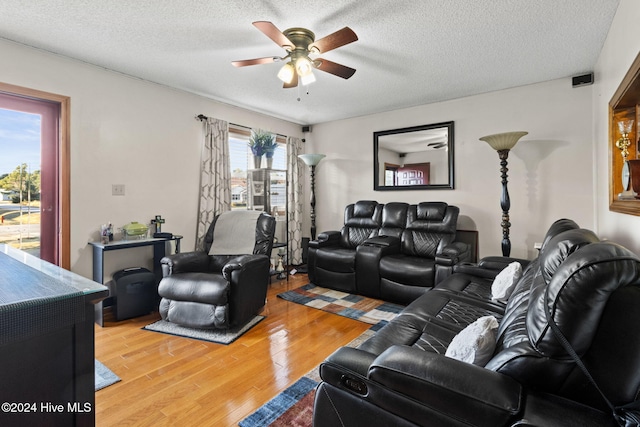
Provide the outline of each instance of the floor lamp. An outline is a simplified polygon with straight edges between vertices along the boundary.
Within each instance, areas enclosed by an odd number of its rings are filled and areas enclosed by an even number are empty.
[[[509,152],[516,144],[520,138],[528,134],[528,132],[520,131],[516,131],[485,136],[478,139],[488,143],[493,149],[497,151],[500,159],[501,171],[502,193],[500,203],[502,210],[502,220],[501,224],[503,232],[503,236],[501,244],[503,256],[507,257],[510,256],[511,247],[511,243],[509,239],[509,232],[510,224],[509,219],[510,200],[507,185],[507,160]]]
[[[323,154],[304,154],[297,156],[301,159],[310,167],[310,182],[311,194],[310,201],[311,209],[310,213],[311,223],[311,240],[315,240],[316,236],[315,211],[315,207],[316,203],[315,198],[315,168],[322,159],[327,156]]]

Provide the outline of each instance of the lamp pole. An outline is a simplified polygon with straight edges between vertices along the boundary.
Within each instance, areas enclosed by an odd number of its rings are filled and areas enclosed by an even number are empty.
[[[509,237],[510,219],[509,215],[510,201],[507,185],[508,181],[507,179],[508,165],[507,160],[510,150],[515,146],[519,139],[528,134],[528,132],[518,131],[516,132],[510,132],[491,135],[479,138],[479,139],[488,143],[492,148],[498,152],[500,164],[502,191],[500,202],[502,213],[501,228],[502,226],[502,236],[501,247],[503,256],[510,257],[511,245]]]
[[[310,202],[311,210],[310,208],[311,230],[311,240],[315,240],[316,236],[316,225],[315,221],[316,219],[315,208],[316,204],[315,193],[315,165],[310,165],[310,187],[311,191]]]
[[[511,243],[509,237],[509,229],[511,225],[509,220],[510,200],[507,184],[508,183],[507,176],[508,169],[507,166],[507,160],[510,149],[506,149],[504,150],[498,150],[498,154],[500,159],[502,192],[500,201],[500,205],[502,210],[502,219],[501,224],[503,235],[501,245],[503,256],[507,257],[510,255],[511,247]]]
[[[311,191],[310,204],[311,208],[310,212],[311,228],[311,240],[315,240],[316,236],[316,225],[315,221],[316,217],[315,210],[316,203],[315,194],[315,168],[317,165],[325,156],[324,154],[305,154],[297,156],[301,159],[310,167],[310,187]]]

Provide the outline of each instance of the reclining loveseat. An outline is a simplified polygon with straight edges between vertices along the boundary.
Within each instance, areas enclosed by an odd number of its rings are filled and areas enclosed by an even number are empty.
[[[456,240],[459,208],[442,202],[425,202],[417,204],[399,203],[380,204],[374,201],[359,201],[346,207],[344,217],[344,226],[341,231],[328,231],[319,234],[317,239],[309,243],[308,260],[308,272],[310,281],[315,285],[403,304],[408,304],[451,274],[454,265],[471,260],[472,254],[470,245]]]
[[[610,408],[592,383],[596,383],[613,406],[625,405],[637,401],[640,391],[640,335],[636,327],[640,322],[640,259],[628,250],[612,242],[601,242],[593,232],[579,228],[573,221],[562,219],[553,224],[546,235],[538,257],[532,261],[519,263],[525,269],[505,303],[493,300],[495,278],[504,268],[512,265],[513,259],[498,257],[485,258],[476,265],[465,264],[454,267],[454,273],[410,304],[393,320],[357,348],[342,347],[335,352],[320,366],[321,383],[315,392],[314,427],[335,426],[545,426],[615,426]],[[496,319],[495,346],[487,349],[488,361],[470,363],[446,356],[453,342],[481,320]],[[594,381],[589,380],[570,352],[575,351]]]

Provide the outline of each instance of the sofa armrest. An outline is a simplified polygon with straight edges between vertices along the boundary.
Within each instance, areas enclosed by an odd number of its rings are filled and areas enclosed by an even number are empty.
[[[453,273],[462,273],[478,277],[490,279],[494,279],[497,275],[501,271],[512,262],[517,261],[522,265],[523,269],[528,265],[530,261],[516,258],[495,256],[487,257],[480,260],[477,264],[465,262],[457,264],[453,267]]]
[[[381,235],[379,236],[373,237],[365,240],[362,245],[379,247],[382,248],[386,248],[399,250],[400,244],[400,238],[391,236]]]
[[[437,253],[435,259],[437,264],[447,266],[452,266],[460,262],[470,260],[470,252],[468,244],[461,242],[452,242],[443,248],[441,252]]]
[[[494,279],[501,270],[487,268],[481,267],[477,264],[464,262],[466,263],[459,263],[453,267],[453,273],[458,273],[467,274],[472,276],[481,278]]]
[[[352,373],[358,374],[363,377],[367,376],[370,365],[373,363],[377,356],[376,355],[356,348],[348,347],[341,347],[329,356],[324,363],[336,365]],[[321,364],[320,374],[322,378],[322,366]]]
[[[190,272],[203,272],[208,271],[209,267],[210,259],[208,254],[204,252],[183,252],[166,256],[161,259],[161,265],[163,277],[166,277],[172,274]]]
[[[318,234],[317,239],[309,242],[309,248],[319,248],[329,246],[335,246],[339,245],[340,241],[341,233],[338,231],[327,231]]]
[[[511,263],[515,261],[519,262],[522,265],[523,269],[531,262],[528,260],[516,258],[499,256],[491,256],[489,257],[484,257],[478,262],[478,266],[487,269],[496,270],[499,272]]]
[[[224,278],[231,283],[233,283],[232,278],[237,282],[240,280],[234,276],[246,274],[258,269],[259,273],[264,273],[264,267],[267,266],[267,273],[266,275],[268,278],[269,260],[266,255],[251,255],[242,255],[231,259],[226,263],[222,269],[222,273]]]
[[[505,425],[522,410],[523,391],[520,384],[508,376],[438,354],[406,346],[393,346],[376,358],[370,368],[368,377],[372,381],[394,391],[459,420],[463,419],[472,425],[480,425],[477,420],[483,420],[482,425],[496,426]]]
[[[359,294],[374,298],[381,299],[380,274],[380,260],[385,256],[398,253],[400,252],[400,238],[389,236],[377,236],[372,238],[367,239],[356,248],[356,261],[355,265],[356,273],[356,288]]]

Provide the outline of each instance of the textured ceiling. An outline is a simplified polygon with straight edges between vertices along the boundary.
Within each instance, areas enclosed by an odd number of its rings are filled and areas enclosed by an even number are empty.
[[[593,69],[620,0],[398,0],[394,1],[296,0],[269,1],[135,0],[1,0],[0,5],[0,37],[63,55],[133,76],[302,124],[313,124],[418,105],[586,73]],[[282,63],[235,68],[230,61],[270,56],[283,56],[285,51],[251,25],[256,20],[272,21],[281,31],[294,26],[309,28],[320,38],[349,25],[358,36],[359,41],[326,53],[321,57],[358,69],[349,81],[316,70],[317,81],[308,87],[310,92],[283,88],[276,75]]]

